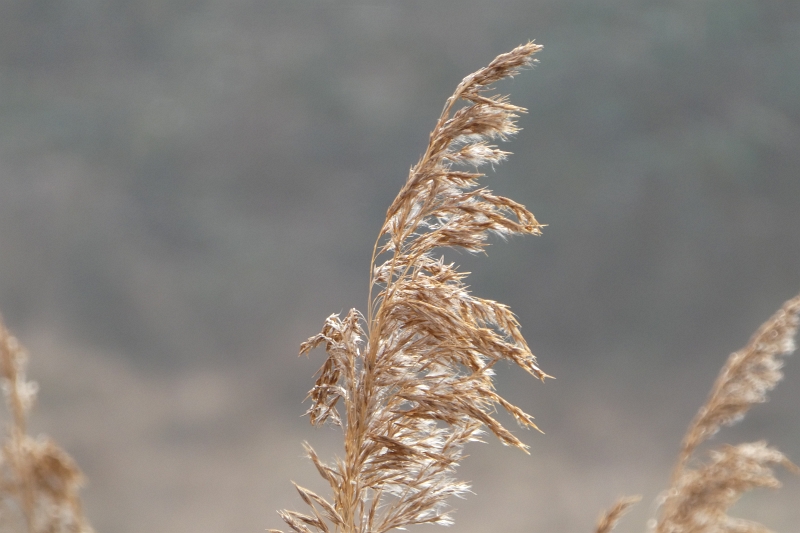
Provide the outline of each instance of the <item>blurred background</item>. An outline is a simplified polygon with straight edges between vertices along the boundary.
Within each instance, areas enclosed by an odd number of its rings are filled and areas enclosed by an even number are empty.
[[[800,3],[789,0],[400,0],[203,0],[6,0],[0,3],[0,307],[7,323],[31,353],[29,376],[41,385],[31,431],[50,434],[76,458],[90,481],[83,494],[88,516],[100,533],[257,531],[282,527],[277,508],[304,509],[289,480],[325,491],[312,466],[302,458],[301,441],[308,440],[328,459],[341,452],[340,434],[308,425],[302,401],[325,354],[297,359],[297,347],[332,313],[366,307],[369,254],[386,209],[420,155],[446,98],[464,76],[529,38],[544,45],[539,66],[498,87],[530,112],[519,120],[524,131],[504,147],[516,154],[484,180],[494,191],[526,204],[547,227],[543,236],[494,243],[487,257],[446,254],[468,271],[474,293],[510,304],[544,370],[558,379],[542,384],[506,367],[498,375],[499,392],[534,415],[546,434],[524,433],[531,457],[491,441],[471,448],[460,472],[477,494],[455,503],[457,531],[589,532],[598,514],[624,493],[645,496],[617,531],[644,532],[685,430],[727,356],[800,287]],[[800,462],[800,361],[789,359],[783,384],[741,424],[718,435],[713,443],[766,439]],[[800,480],[781,473],[785,488],[746,497],[734,511],[781,531],[797,530]]]

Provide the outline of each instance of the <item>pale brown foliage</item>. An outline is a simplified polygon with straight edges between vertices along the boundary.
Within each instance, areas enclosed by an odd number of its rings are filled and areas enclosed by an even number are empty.
[[[760,524],[728,516],[727,511],[745,492],[755,488],[776,488],[781,485],[772,472],[771,465],[781,465],[793,471],[799,471],[779,450],[768,447],[764,441],[733,446],[726,445],[710,453],[710,461],[696,469],[686,469],[676,481],[669,493],[662,509],[662,517],[655,530],[660,533],[696,532],[701,533],[709,532],[764,533],[770,531]]]
[[[618,499],[612,507],[599,518],[596,527],[596,533],[610,533],[614,528],[618,522],[627,512],[632,505],[640,501],[642,497],[636,496],[631,497],[625,497]]]
[[[420,523],[450,524],[444,501],[468,491],[469,485],[452,477],[466,442],[479,440],[484,425],[506,445],[528,448],[493,416],[498,404],[524,426],[535,428],[532,417],[494,392],[492,366],[502,360],[515,363],[540,380],[546,378],[522,336],[516,319],[507,306],[471,295],[463,281],[466,275],[435,254],[442,248],[460,248],[474,253],[485,249],[488,235],[539,234],[541,226],[524,206],[476,185],[481,173],[456,169],[456,165],[476,166],[501,162],[508,154],[490,143],[497,138],[503,140],[518,131],[514,120],[524,109],[510,104],[505,97],[485,94],[493,83],[533,64],[532,55],[542,47],[530,42],[496,58],[490,65],[464,78],[448,101],[431,135],[427,149],[389,209],[375,245],[372,262],[368,317],[352,309],[344,318],[329,316],[322,331],[301,346],[301,355],[322,344],[329,355],[309,396],[313,402],[308,412],[313,425],[329,422],[344,427],[345,456],[333,465],[324,464],[309,446],[306,451],[322,476],[331,486],[333,498],[331,502],[302,487],[296,487],[312,515],[282,510],[281,517],[296,533],[324,532],[379,533]],[[459,100],[467,102],[462,108],[454,109]]]
[[[766,401],[766,393],[772,389],[782,377],[780,357],[790,355],[795,349],[794,338],[798,328],[800,309],[800,294],[785,303],[777,313],[762,325],[743,349],[732,354],[723,368],[705,405],[701,408],[687,431],[677,463],[672,476],[672,485],[663,498],[659,519],[655,525],[655,533],[735,533],[761,533],[770,531],[762,525],[728,516],[727,511],[746,491],[756,488],[773,488],[781,486],[771,469],[772,465],[780,465],[795,472],[799,470],[781,452],[768,446],[763,441],[732,446],[726,445],[710,453],[710,460],[695,467],[690,467],[690,460],[697,447],[724,426],[740,421],[752,404]]]
[[[777,313],[761,326],[743,349],[732,354],[721,371],[704,406],[700,409],[683,440],[681,453],[675,472],[676,478],[695,448],[713,435],[724,425],[731,425],[742,419],[752,404],[766,402],[766,393],[774,388],[782,377],[781,368],[783,363],[780,357],[790,355],[795,349],[794,338],[798,328],[798,313],[800,313],[800,294],[785,303]]]
[[[760,327],[743,349],[732,354],[722,369],[705,404],[694,418],[683,440],[682,447],[672,475],[671,486],[662,497],[659,520],[652,520],[654,533],[769,533],[768,528],[756,523],[728,516],[727,511],[745,492],[755,488],[776,488],[781,485],[772,472],[772,465],[780,465],[798,474],[800,470],[779,451],[769,447],[762,441],[734,446],[727,445],[710,452],[710,460],[690,469],[689,463],[695,449],[713,435],[724,425],[731,425],[742,419],[753,403],[766,402],[766,393],[774,388],[781,378],[782,356],[789,356],[795,349],[794,339],[800,320],[800,294],[784,304],[779,311]],[[596,533],[610,533],[618,520],[638,498],[621,499],[598,522]]]
[[[470,252],[484,252],[489,235],[539,234],[541,226],[524,206],[478,187],[479,172],[459,170],[454,166],[500,163],[508,154],[489,143],[518,132],[514,119],[525,110],[509,103],[506,97],[485,95],[489,85],[530,65],[541,46],[529,43],[497,57],[490,65],[465,78],[447,101],[424,153],[389,209],[372,254],[368,316],[353,309],[343,318],[331,314],[320,333],[301,345],[301,355],[323,344],[329,354],[309,395],[312,404],[307,413],[315,426],[328,422],[344,429],[345,455],[332,465],[324,464],[308,444],[305,451],[333,492],[332,502],[298,485],[294,485],[312,514],[281,510],[282,519],[297,533],[379,533],[420,523],[451,524],[445,501],[468,490],[469,486],[453,477],[466,442],[479,440],[484,426],[506,445],[528,448],[493,417],[498,405],[511,414],[521,426],[535,428],[532,417],[494,392],[492,366],[502,360],[515,363],[540,380],[548,377],[540,368],[522,336],[515,317],[505,305],[472,296],[464,283],[465,275],[438,255],[441,248],[460,248]],[[771,469],[775,465],[798,471],[784,455],[762,442],[723,447],[710,453],[710,460],[690,468],[690,460],[697,447],[720,429],[741,419],[753,403],[763,402],[780,377],[781,357],[793,351],[800,307],[799,294],[758,330],[746,347],[729,358],[704,405],[688,430],[671,481],[652,527],[655,533],[766,533],[764,526],[728,516],[726,511],[744,492],[755,488],[780,486]],[[610,533],[638,496],[621,499],[597,521],[595,533]],[[455,110],[460,99],[467,103]]]
[[[6,402],[13,416],[0,455],[0,516],[3,526],[18,530],[24,528],[29,533],[90,533],[92,529],[84,517],[78,492],[83,482],[83,476],[74,461],[50,439],[45,437],[33,438],[27,434],[27,417],[36,396],[36,384],[26,380],[25,369],[27,356],[16,338],[11,335],[0,319],[0,375]]]

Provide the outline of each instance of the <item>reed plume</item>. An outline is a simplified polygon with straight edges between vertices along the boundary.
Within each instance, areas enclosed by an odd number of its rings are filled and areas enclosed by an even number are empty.
[[[779,465],[795,473],[800,473],[800,469],[792,463],[777,449],[768,447],[765,440],[736,446],[724,445],[709,452],[709,460],[692,462],[696,449],[724,426],[730,426],[741,420],[753,404],[765,402],[769,393],[781,378],[782,359],[795,351],[794,339],[800,322],[800,293],[783,304],[782,308],[759,328],[745,347],[731,355],[722,369],[705,404],[700,409],[687,430],[671,478],[671,486],[660,498],[659,518],[651,520],[650,530],[656,533],[769,533],[768,529],[761,524],[729,516],[726,512],[744,493],[755,488],[776,488],[781,486],[771,467]],[[598,523],[595,533],[609,533],[621,516],[638,498],[622,498]]]
[[[634,496],[630,497],[624,497],[617,500],[611,509],[601,515],[601,516],[598,520],[595,531],[597,533],[610,533],[615,527],[624,514],[626,514],[630,507],[641,500],[641,496]]]
[[[735,446],[725,445],[709,452],[709,460],[693,465],[692,460],[697,447],[706,441],[723,426],[729,426],[741,420],[753,404],[767,401],[767,392],[773,389],[781,378],[782,357],[790,355],[795,349],[794,339],[798,328],[800,309],[800,294],[784,303],[779,311],[760,327],[744,348],[732,354],[722,369],[704,406],[698,411],[683,440],[681,450],[671,477],[671,486],[665,494],[654,529],[656,533],[696,532],[701,533],[731,532],[742,533],[765,533],[770,531],[760,524],[728,516],[727,511],[745,492],[755,488],[781,486],[771,468],[780,465],[796,473],[800,472],[781,452],[762,441]]]
[[[27,355],[17,339],[11,335],[0,319],[0,377],[6,402],[12,416],[0,454],[0,522],[5,530],[25,530],[29,533],[91,533],[92,529],[82,513],[79,491],[84,479],[74,460],[51,439],[43,436],[33,438],[27,434],[27,419],[34,402],[37,390],[36,383],[27,381],[25,374]]]
[[[540,380],[548,377],[540,368],[520,332],[518,321],[506,305],[471,295],[464,282],[465,275],[438,253],[442,248],[458,248],[472,252],[484,251],[489,233],[505,237],[517,234],[539,234],[541,226],[524,206],[478,185],[480,165],[499,163],[509,155],[491,143],[519,132],[514,120],[526,109],[510,104],[507,97],[489,94],[492,84],[536,62],[531,56],[543,47],[530,42],[495,58],[488,66],[464,78],[446,104],[430,136],[429,145],[389,209],[372,252],[368,315],[352,310],[343,318],[331,314],[321,332],[301,345],[301,355],[323,344],[328,356],[309,395],[312,403],[307,413],[315,426],[328,422],[344,429],[344,456],[331,465],[322,462],[310,446],[305,449],[322,477],[331,485],[331,501],[296,485],[311,514],[281,510],[282,519],[297,533],[379,533],[420,523],[451,524],[446,499],[465,494],[470,485],[453,477],[466,442],[480,441],[484,426],[505,444],[524,450],[528,448],[493,416],[498,404],[525,427],[536,428],[531,416],[496,393],[492,380],[494,364],[510,360]]]

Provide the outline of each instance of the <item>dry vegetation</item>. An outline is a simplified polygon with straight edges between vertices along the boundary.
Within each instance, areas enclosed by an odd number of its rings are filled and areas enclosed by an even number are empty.
[[[494,363],[504,360],[515,363],[540,380],[546,377],[526,344],[513,314],[504,304],[471,296],[463,282],[465,275],[433,253],[441,247],[457,247],[473,252],[483,251],[489,233],[507,236],[521,233],[538,234],[541,226],[524,206],[476,186],[481,173],[454,169],[455,165],[497,164],[508,155],[489,143],[494,139],[503,139],[517,132],[514,120],[523,109],[509,103],[505,97],[485,95],[490,85],[532,63],[531,56],[542,47],[531,42],[496,58],[490,65],[466,77],[447,101],[421,160],[411,169],[408,180],[389,209],[373,252],[368,315],[351,310],[343,319],[336,315],[329,316],[321,333],[301,345],[302,354],[323,343],[329,355],[311,392],[310,421],[317,426],[327,421],[344,428],[345,457],[333,465],[323,464],[309,446],[309,456],[334,493],[331,502],[301,487],[297,488],[312,514],[282,511],[283,520],[298,533],[338,531],[349,533],[379,533],[420,523],[451,524],[451,519],[445,508],[447,498],[464,494],[470,487],[453,476],[466,442],[479,440],[485,426],[505,444],[525,449],[525,445],[491,415],[498,404],[524,426],[535,427],[531,416],[496,394],[492,381]],[[454,110],[454,106],[463,99],[468,105]]]
[[[93,531],[83,515],[78,492],[83,480],[83,476],[74,461],[48,437],[33,438],[27,434],[27,419],[35,399],[37,388],[35,383],[26,380],[25,371],[28,356],[15,337],[10,334],[0,319],[0,377],[6,402],[12,416],[0,455],[0,527],[2,531],[26,531],[30,533],[88,533]]]
[[[798,328],[798,315],[800,311],[800,294],[789,301],[754,334],[747,346],[731,355],[721,371],[706,403],[698,412],[683,440],[681,451],[673,472],[670,487],[664,494],[659,518],[655,526],[656,533],[703,532],[729,532],[755,533],[769,531],[762,525],[728,516],[727,511],[743,493],[754,488],[780,486],[771,469],[771,465],[780,465],[797,473],[798,469],[780,452],[762,441],[734,446],[727,445],[709,452],[709,460],[692,465],[691,460],[697,447],[718,431],[723,426],[729,426],[742,419],[752,404],[766,401],[766,393],[772,389],[782,377],[780,357],[790,355],[795,349],[794,338]]]
[[[281,510],[282,519],[297,533],[380,533],[421,523],[452,524],[445,505],[449,497],[462,495],[470,486],[454,477],[465,443],[478,440],[484,427],[505,443],[526,450],[526,446],[492,416],[499,404],[523,426],[536,428],[531,416],[501,397],[494,391],[492,366],[503,360],[515,363],[540,380],[547,378],[521,335],[517,322],[507,306],[470,295],[463,281],[466,275],[438,255],[441,248],[459,248],[473,253],[485,250],[487,235],[539,234],[541,226],[525,207],[477,185],[483,174],[460,169],[498,163],[508,155],[490,143],[518,132],[514,120],[524,109],[510,104],[504,96],[486,96],[493,83],[531,65],[540,46],[530,42],[496,58],[488,66],[466,77],[447,101],[424,154],[389,209],[373,250],[368,316],[352,309],[343,320],[336,314],[328,318],[322,331],[301,346],[301,355],[322,344],[329,355],[309,396],[313,403],[308,412],[313,425],[329,422],[343,428],[345,456],[331,465],[323,463],[311,447],[306,445],[309,457],[332,489],[331,501],[296,485],[311,514]],[[800,295],[789,302],[758,331],[746,348],[730,356],[707,402],[691,424],[658,516],[649,526],[658,533],[766,532],[762,526],[727,516],[726,511],[742,493],[753,488],[779,486],[770,466],[778,464],[796,469],[781,453],[762,442],[724,447],[711,453],[709,462],[689,465],[695,449],[721,427],[739,421],[753,403],[763,402],[780,377],[781,356],[793,352],[800,302]],[[621,499],[597,521],[596,533],[608,533],[638,497]]]
[[[530,42],[496,58],[488,66],[466,77],[447,101],[423,155],[389,209],[375,245],[371,266],[369,306],[366,316],[356,310],[328,317],[321,332],[301,345],[301,355],[323,344],[328,356],[308,397],[313,401],[307,413],[313,425],[328,423],[343,428],[345,456],[328,465],[306,444],[307,454],[333,493],[327,498],[296,485],[309,514],[281,510],[282,519],[297,533],[381,533],[421,523],[452,524],[446,501],[469,491],[469,485],[454,476],[466,443],[480,440],[487,429],[503,443],[527,451],[527,447],[494,417],[499,405],[523,427],[536,428],[531,416],[499,395],[493,386],[493,366],[502,360],[514,363],[539,380],[547,379],[522,336],[513,313],[502,304],[471,295],[464,282],[466,275],[438,254],[443,247],[483,252],[489,235],[539,234],[542,226],[524,206],[479,186],[479,165],[500,163],[508,154],[491,143],[517,133],[515,118],[526,110],[509,103],[506,97],[487,94],[496,82],[532,65],[541,46]],[[727,510],[744,492],[754,488],[780,486],[771,469],[776,465],[798,470],[782,453],[760,441],[710,450],[705,461],[696,458],[696,450],[721,428],[740,420],[754,403],[762,402],[781,377],[782,357],[793,352],[800,308],[800,295],[790,300],[758,330],[746,347],[730,356],[707,401],[688,428],[668,489],[661,496],[658,514],[648,526],[656,533],[767,532],[761,525],[728,516]],[[77,496],[83,477],[70,457],[47,438],[31,438],[25,427],[36,393],[35,383],[25,381],[26,354],[0,321],[0,371],[11,418],[0,458],[0,527],[3,531],[52,532],[91,532]],[[608,533],[638,497],[621,499],[597,521],[596,533]]]

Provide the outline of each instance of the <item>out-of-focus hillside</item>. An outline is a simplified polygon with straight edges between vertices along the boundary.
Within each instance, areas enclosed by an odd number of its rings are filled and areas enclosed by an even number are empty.
[[[530,112],[519,120],[524,130],[506,148],[516,154],[489,176],[488,186],[527,205],[547,227],[543,237],[496,244],[486,257],[448,256],[469,270],[475,293],[510,304],[543,368],[558,379],[543,385],[501,368],[498,387],[535,416],[547,435],[525,434],[531,458],[492,443],[473,447],[462,471],[476,492],[455,515],[458,530],[589,531],[596,515],[622,493],[644,493],[645,499],[618,530],[642,531],[685,428],[728,353],[740,347],[760,323],[800,288],[800,3],[781,0],[440,1],[350,1],[8,0],[0,4],[0,307],[10,328],[32,351],[30,376],[42,386],[33,429],[50,433],[79,461],[91,482],[85,494],[88,517],[104,533],[254,531],[281,526],[274,509],[298,504],[289,479],[316,487],[312,467],[300,459],[302,439],[334,454],[338,434],[308,427],[301,403],[322,358],[295,359],[297,348],[333,312],[365,307],[369,256],[384,212],[420,154],[442,105],[462,77],[528,38],[545,45],[537,68],[500,87]],[[788,360],[786,382],[737,429],[722,433],[717,441],[765,438],[800,461],[800,361]],[[785,532],[799,524],[799,481],[787,478],[785,490],[746,498],[740,512]]]

